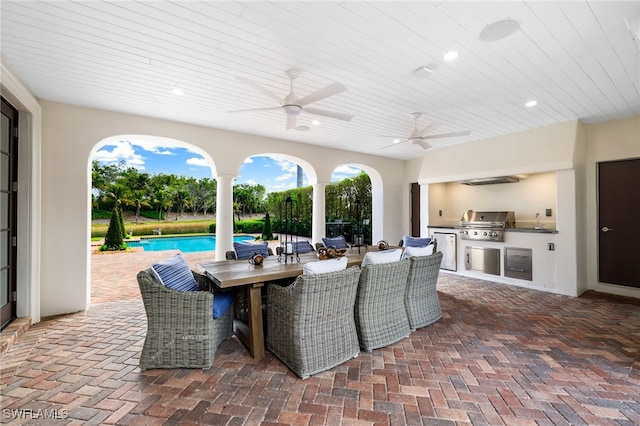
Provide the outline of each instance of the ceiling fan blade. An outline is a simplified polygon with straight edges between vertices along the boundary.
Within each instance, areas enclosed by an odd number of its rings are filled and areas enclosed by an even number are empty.
[[[416,142],[416,144],[423,148],[425,150],[429,149],[431,146],[430,144],[423,140]]]
[[[286,129],[289,130],[295,129],[297,125],[297,116],[293,115],[287,115],[287,120]]]
[[[235,77],[236,80],[241,82],[252,87],[257,90],[277,101],[279,105],[282,105],[282,98],[279,97],[270,91],[268,90],[258,83],[243,77]]]
[[[315,115],[323,116],[327,117],[341,120],[346,121],[350,121],[353,117],[353,115],[330,111],[314,108],[303,108],[303,111]]]
[[[472,132],[469,130],[465,131],[462,131],[449,133],[433,135],[424,136],[423,139],[427,139],[444,138],[448,137],[465,136],[469,135]]]
[[[244,110],[235,110],[225,111],[228,113],[241,113],[248,112],[265,111],[276,110],[280,110],[283,108],[281,107],[267,107],[265,108],[243,109]]]
[[[399,142],[395,142],[389,145],[387,145],[379,149],[386,149],[392,147],[397,146],[404,143],[408,142],[408,139],[400,138],[405,140],[400,140]]]
[[[419,131],[419,136],[422,137],[426,136],[429,133],[442,125],[438,122],[433,122],[431,123],[423,128],[423,129]]]
[[[348,90],[345,86],[337,82],[335,82],[321,89],[302,98],[298,101],[298,105],[304,106],[309,104],[342,92]]]

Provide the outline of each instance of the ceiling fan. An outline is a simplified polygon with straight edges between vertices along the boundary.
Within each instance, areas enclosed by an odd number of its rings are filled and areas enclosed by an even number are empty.
[[[423,113],[417,112],[410,114],[414,121],[414,129],[408,137],[387,136],[398,139],[398,142],[384,147],[382,149],[397,145],[401,143],[409,142],[411,144],[418,145],[426,150],[432,146],[425,140],[431,139],[451,137],[462,136],[466,136],[470,134],[470,130],[448,133],[430,135],[429,132],[435,129],[440,124],[434,122],[419,130],[417,121]]]
[[[315,108],[307,107],[307,105],[325,98],[338,94],[347,90],[345,86],[340,83],[335,82],[306,96],[299,98],[293,93],[293,82],[300,74],[299,69],[290,69],[284,72],[290,78],[290,92],[283,100],[279,97],[259,84],[251,80],[241,77],[236,77],[236,80],[248,85],[277,101],[280,106],[272,107],[250,109],[227,111],[229,113],[237,113],[257,111],[264,111],[282,109],[287,117],[286,130],[296,129],[297,125],[297,116],[302,112],[346,121],[350,121],[353,117],[352,115]]]

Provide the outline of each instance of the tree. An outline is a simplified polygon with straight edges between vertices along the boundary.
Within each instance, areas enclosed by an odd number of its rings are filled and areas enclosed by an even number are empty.
[[[191,206],[190,196],[187,190],[180,187],[174,189],[172,196],[173,205],[176,207],[176,219],[179,211],[181,217],[182,215],[183,217],[185,208],[187,208]]]
[[[120,226],[121,236],[123,240],[127,237],[124,220],[121,203],[119,201],[116,203],[116,207],[118,218],[119,223],[120,221]]]
[[[233,195],[234,201],[238,202],[242,209],[242,215],[244,215],[248,212],[251,216],[254,212],[264,211],[264,201],[266,192],[266,188],[262,185],[258,184],[254,185],[244,184],[239,184],[233,186]]]
[[[103,248],[106,250],[121,250],[126,249],[126,245],[123,240],[123,236],[122,225],[121,221],[119,217],[119,207],[114,205],[112,212],[108,229],[105,238],[105,242]]]
[[[217,189],[217,181],[207,178],[203,178],[198,181],[192,178],[186,183],[186,189],[189,195],[191,206],[194,216],[201,210],[205,216],[207,211],[214,208]]]
[[[273,232],[272,230],[270,216],[268,212],[267,212],[265,216],[265,220],[262,235],[262,239],[265,240],[273,240]]]

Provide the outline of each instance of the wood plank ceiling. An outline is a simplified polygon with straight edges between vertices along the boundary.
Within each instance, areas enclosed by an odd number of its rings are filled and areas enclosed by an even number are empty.
[[[429,140],[434,149],[576,119],[589,123],[640,114],[640,1],[499,1],[341,2],[111,1],[46,2],[2,0],[1,5],[1,51],[4,62],[15,71],[36,96],[41,99],[186,122],[194,124],[403,159],[418,158],[426,151],[409,143],[394,145],[387,135],[408,136],[413,128],[411,112],[422,112],[419,127],[440,123],[431,133],[445,133],[471,129],[471,135]],[[350,122],[301,113],[296,124],[310,127],[309,131],[285,130],[286,114],[281,110],[229,114],[229,110],[279,106],[277,101],[234,77],[244,77],[256,82],[283,99],[290,90],[285,70],[296,67],[302,72],[293,85],[300,98],[338,80],[349,90],[316,102],[310,106],[354,115]],[[486,25],[509,18],[521,24],[516,32],[500,41],[484,42],[477,38]],[[425,65],[434,71],[425,77],[414,76],[413,71]],[[448,63],[442,56],[452,50],[460,52],[457,60]],[[525,102],[534,99],[539,103],[534,108],[525,108]],[[176,86],[185,92],[180,96],[170,93]]]

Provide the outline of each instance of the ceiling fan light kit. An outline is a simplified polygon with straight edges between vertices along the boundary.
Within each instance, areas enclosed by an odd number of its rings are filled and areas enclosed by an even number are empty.
[[[439,126],[435,121],[419,130],[417,120],[421,117],[422,113],[416,112],[410,114],[410,115],[414,121],[414,128],[409,136],[404,138],[400,137],[392,136],[394,138],[393,143],[382,148],[383,149],[403,143],[407,143],[420,146],[424,150],[431,148],[431,145],[425,140],[449,137],[466,136],[472,132],[469,130],[433,135],[428,133],[430,132]]]
[[[300,70],[292,68],[285,71],[285,73],[290,80],[290,91],[288,95],[282,99],[256,82],[242,77],[236,77],[236,80],[248,85],[277,101],[280,105],[276,107],[259,108],[230,111],[226,112],[231,113],[272,110],[280,109],[283,110],[287,118],[286,123],[286,129],[291,130],[308,131],[310,126],[297,126],[297,118],[302,112],[336,119],[346,121],[350,121],[353,117],[352,115],[343,113],[307,107],[310,104],[340,93],[348,89],[340,83],[335,82],[308,95],[302,98],[298,98],[294,93],[293,85],[294,81],[300,74]]]

